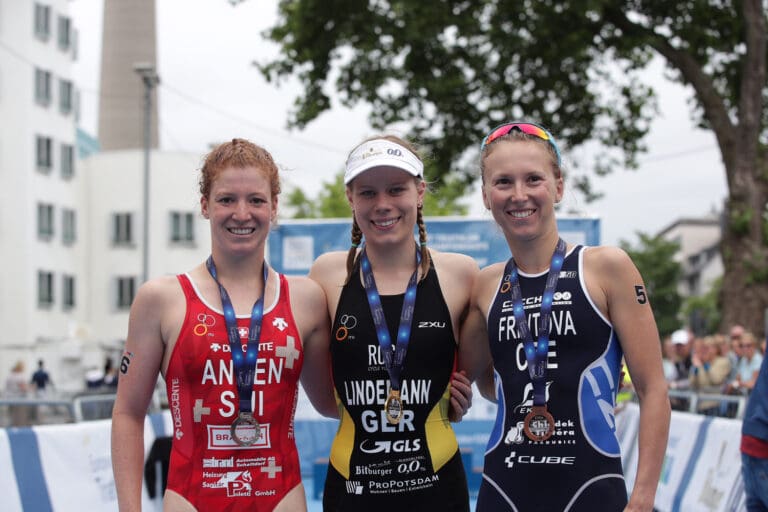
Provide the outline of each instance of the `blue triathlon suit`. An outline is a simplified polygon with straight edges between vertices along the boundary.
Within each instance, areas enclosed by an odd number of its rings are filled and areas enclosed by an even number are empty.
[[[533,403],[533,390],[521,339],[515,323],[510,294],[501,280],[488,314],[489,345],[494,363],[498,411],[485,456],[483,479],[478,496],[477,511],[547,511],[621,511],[627,503],[627,491],[623,475],[614,416],[615,400],[618,388],[622,350],[612,326],[597,308],[587,292],[583,274],[584,247],[578,245],[567,254],[557,284],[553,303],[546,378],[547,406],[555,421],[554,434],[547,441],[533,442],[523,432],[523,422]],[[519,273],[526,318],[533,338],[537,339],[541,301],[547,275],[546,271],[536,275]]]

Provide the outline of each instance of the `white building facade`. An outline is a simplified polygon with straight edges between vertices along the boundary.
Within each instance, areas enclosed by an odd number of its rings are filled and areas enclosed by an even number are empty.
[[[77,93],[72,78],[73,65],[77,55],[77,36],[68,13],[68,0],[0,0],[0,148],[0,187],[3,191],[3,200],[0,204],[0,240],[4,272],[0,273],[0,317],[3,327],[0,337],[0,377],[4,377],[17,359],[25,360],[29,374],[38,357],[46,358],[51,349],[62,354],[62,345],[71,340],[84,339],[86,334],[81,328],[87,317],[88,303],[86,299],[87,247],[82,221],[87,215],[87,204],[83,199],[83,181],[76,165],[76,141]]]
[[[0,185],[4,195],[0,205],[0,242],[3,271],[0,277],[0,385],[16,361],[23,361],[30,376],[41,358],[60,391],[82,391],[86,373],[102,369],[107,357],[118,363],[127,331],[129,309],[143,277],[143,245],[144,149],[123,149],[98,152],[95,141],[77,130],[77,91],[72,78],[77,52],[77,34],[68,15],[68,0],[0,0]],[[203,154],[160,152],[153,149],[150,154],[148,278],[187,271],[204,260],[210,249],[210,230],[200,213],[198,183]],[[141,87],[141,80],[131,68],[128,77]],[[78,148],[89,154],[79,159]],[[154,3],[144,0],[141,9]],[[141,111],[141,97],[134,102]]]
[[[722,276],[724,270],[719,248],[721,237],[721,220],[719,214],[713,214],[709,217],[695,218],[680,218],[659,232],[658,236],[666,240],[677,242],[680,247],[675,257],[681,265],[682,271],[682,277],[678,284],[678,291],[684,297],[699,296],[705,294],[710,290],[717,279]]]
[[[90,298],[88,317],[90,335],[102,348],[119,351],[126,337],[129,309],[143,276],[143,182],[144,154],[142,150],[120,150],[97,153],[83,160],[79,164],[86,181],[89,214],[85,228],[89,233],[89,272],[91,276],[86,293]],[[152,151],[150,156],[148,278],[189,271],[206,258],[210,249],[210,232],[208,223],[200,213],[198,182],[202,155]]]

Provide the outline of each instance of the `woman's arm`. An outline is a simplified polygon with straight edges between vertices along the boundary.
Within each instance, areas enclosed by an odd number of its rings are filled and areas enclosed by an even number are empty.
[[[471,381],[475,381],[482,396],[488,400],[496,402],[496,393],[493,376],[493,364],[489,346],[486,317],[485,305],[490,303],[491,298],[495,290],[496,282],[500,278],[498,264],[481,270],[478,274],[473,285],[468,313],[462,325],[459,346],[459,369],[464,371]]]
[[[313,280],[303,277],[288,277],[291,286],[292,308],[301,334],[304,356],[304,361],[301,373],[301,383],[310,401],[317,411],[324,416],[335,418],[339,417],[338,409],[334,395],[332,378],[329,340],[330,328],[325,295],[321,287]]]
[[[452,324],[455,330],[454,335],[458,344],[461,337],[461,332],[469,313],[472,289],[479,270],[478,266],[474,259],[462,254],[431,251],[434,264],[441,286],[441,291],[446,301],[450,311]],[[452,374],[450,385],[450,403],[448,416],[451,422],[459,422],[470,408],[472,401],[472,384],[465,371],[460,369]]]
[[[141,495],[144,460],[144,422],[150,400],[154,391],[164,354],[165,344],[162,335],[162,319],[168,304],[164,297],[170,292],[172,284],[165,279],[149,281],[140,287],[131,308],[125,349],[120,366],[119,384],[112,416],[111,444],[112,462],[120,512],[141,510]]]
[[[587,250],[585,263],[589,280],[594,277],[599,289],[590,288],[590,293],[605,310],[618,335],[640,405],[639,453],[637,474],[627,509],[650,512],[653,508],[656,490],[667,444],[670,416],[670,406],[662,366],[661,346],[656,325],[642,278],[635,265],[623,250],[612,247],[600,247]]]

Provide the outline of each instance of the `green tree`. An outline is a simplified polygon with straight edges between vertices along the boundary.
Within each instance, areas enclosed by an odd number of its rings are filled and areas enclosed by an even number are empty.
[[[718,332],[721,321],[721,309],[718,298],[720,290],[722,286],[722,280],[721,278],[716,281],[708,292],[701,296],[688,297],[683,304],[683,312],[688,321],[687,323],[693,327],[695,332],[700,335],[706,334],[710,334]]]
[[[332,182],[323,182],[323,187],[320,192],[318,198],[318,217],[325,218],[341,218],[351,216],[351,210],[346,196],[344,182],[344,175],[343,171],[336,174]]]
[[[619,243],[632,259],[642,275],[660,335],[664,336],[679,328],[681,323],[679,316],[682,300],[677,288],[677,284],[682,272],[681,265],[673,258],[679,249],[679,243],[667,241],[660,237],[656,237],[640,232],[636,232],[639,241],[637,247],[633,247],[627,242],[623,240]]]
[[[468,212],[468,206],[459,202],[463,199],[465,199],[466,185],[463,181],[453,176],[443,176],[439,182],[433,182],[429,184],[425,195],[423,212],[425,216],[437,216],[466,215]],[[426,172],[430,173],[428,162]]]
[[[292,212],[291,218],[344,218],[352,215],[346,196],[344,181],[344,172],[342,171],[335,175],[333,180],[329,182],[324,181],[316,199],[310,198],[300,187],[293,190],[288,194],[287,204]],[[448,181],[441,189],[440,194],[434,194],[429,191],[425,194],[424,207],[424,215],[429,216],[466,215],[468,207],[457,202],[464,197],[465,187],[457,180],[453,179]]]
[[[715,134],[728,180],[727,221],[721,250],[725,269],[722,292],[723,323],[741,323],[758,333],[763,331],[762,318],[768,303],[768,164],[765,151],[768,132],[766,61],[766,0],[725,0],[721,1],[555,0],[280,0],[277,24],[265,34],[281,48],[278,58],[259,66],[267,78],[274,81],[296,75],[303,86],[288,124],[301,128],[331,107],[331,93],[348,107],[363,101],[371,106],[371,125],[380,129],[403,122],[412,128],[409,137],[430,148],[436,162],[429,179],[453,172],[467,183],[474,179],[463,157],[478,154],[475,145],[495,124],[519,117],[535,119],[552,128],[570,148],[595,140],[604,148],[593,170],[600,175],[618,167],[637,168],[637,155],[646,149],[643,141],[656,110],[654,91],[643,82],[643,71],[655,56],[666,62],[668,78],[691,88],[694,121]],[[594,195],[587,178],[576,181],[588,197]]]
[[[292,213],[291,218],[317,218],[315,202],[306,195],[303,190],[299,188],[294,188],[287,196],[287,205]]]

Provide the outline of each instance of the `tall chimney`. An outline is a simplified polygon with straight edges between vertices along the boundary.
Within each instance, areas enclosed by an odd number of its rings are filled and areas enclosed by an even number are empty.
[[[104,0],[100,88],[98,137],[101,150],[139,149],[144,147],[144,85],[141,78],[133,69],[136,63],[149,63],[157,69],[156,46],[156,15],[155,0]],[[154,87],[152,101],[150,146],[158,148],[157,95]]]

